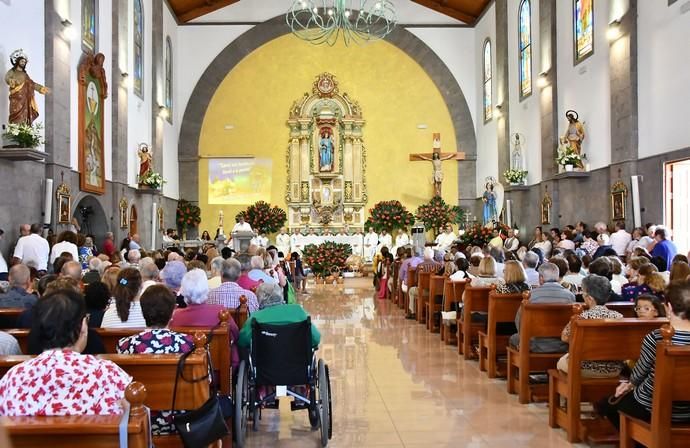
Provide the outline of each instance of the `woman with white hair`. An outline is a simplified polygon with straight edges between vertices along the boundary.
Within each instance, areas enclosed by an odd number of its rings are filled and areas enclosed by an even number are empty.
[[[188,305],[180,293],[180,289],[183,278],[187,272],[187,268],[184,262],[177,260],[173,261],[168,261],[163,270],[159,273],[161,281],[176,295],[177,304],[179,308],[184,308]]]
[[[170,321],[170,327],[216,327],[219,323],[219,312],[225,309],[222,305],[210,304],[207,303],[209,293],[208,280],[205,272],[200,269],[193,269],[185,274],[181,282],[180,292],[184,299],[188,305],[186,308],[179,308],[175,310]],[[231,318],[228,322],[228,329],[231,334],[232,341],[237,341],[239,336],[239,330],[234,320]],[[232,363],[233,367],[239,366],[239,355],[235,344],[232,344]]]

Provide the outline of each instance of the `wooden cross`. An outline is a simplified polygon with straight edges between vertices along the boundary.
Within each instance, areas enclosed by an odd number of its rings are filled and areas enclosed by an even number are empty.
[[[445,153],[441,152],[440,133],[434,133],[433,138],[432,153],[425,153],[409,154],[409,161],[431,161],[433,166],[434,196],[441,196],[441,189],[443,177],[441,166],[441,163],[446,160],[465,160],[465,153],[463,152]],[[437,154],[438,158],[433,157]]]

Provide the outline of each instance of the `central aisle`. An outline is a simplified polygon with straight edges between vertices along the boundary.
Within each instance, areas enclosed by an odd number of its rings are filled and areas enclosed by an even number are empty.
[[[442,345],[439,334],[430,334],[423,325],[404,319],[402,311],[388,301],[373,299],[371,279],[346,279],[345,285],[333,286],[309,285],[309,294],[298,296],[322,334],[322,345],[319,354],[330,366],[334,413],[333,439],[328,447],[433,447],[512,448],[571,447],[562,431],[549,429],[547,421],[546,405],[520,405],[515,397],[507,394],[505,380],[488,380],[485,374],[479,372],[477,363],[464,360],[457,355],[456,347]],[[318,433],[310,430],[306,411],[290,412],[289,402],[281,403],[280,410],[265,410],[258,432],[248,434],[248,447],[320,447]]]

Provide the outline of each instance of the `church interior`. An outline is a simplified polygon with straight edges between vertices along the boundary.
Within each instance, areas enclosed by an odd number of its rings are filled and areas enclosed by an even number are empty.
[[[690,321],[690,132],[683,108],[690,99],[690,0],[0,0],[0,194],[0,446],[131,446],[422,447],[690,446],[690,347]],[[252,363],[263,325],[293,324],[306,315],[320,340],[305,386],[269,384]],[[108,362],[107,384],[92,386],[130,404],[84,404],[71,397],[32,390],[19,363],[59,362],[55,350],[91,366]],[[212,401],[218,391],[235,411],[218,417],[226,432],[185,430],[175,409],[196,409]],[[134,347],[150,335],[174,339],[176,348]],[[177,384],[180,371],[208,373],[197,387]],[[68,415],[95,418],[101,430],[84,431],[90,420],[55,420]],[[197,324],[189,311],[203,309],[214,321]],[[31,406],[19,404],[30,393],[47,394]],[[70,302],[80,322],[68,330]],[[560,348],[532,346],[548,338]],[[144,352],[171,358],[147,362]],[[94,313],[91,303],[97,295],[104,304]],[[286,309],[279,319],[274,294]],[[190,365],[176,369],[186,355]]]

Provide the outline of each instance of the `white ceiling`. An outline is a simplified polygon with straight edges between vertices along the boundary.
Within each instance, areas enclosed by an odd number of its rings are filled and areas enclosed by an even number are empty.
[[[190,24],[199,23],[228,22],[263,22],[274,17],[285,14],[292,4],[293,0],[243,0],[189,22]],[[406,24],[431,25],[455,25],[464,24],[462,22],[427,8],[408,0],[393,0],[399,23]]]

